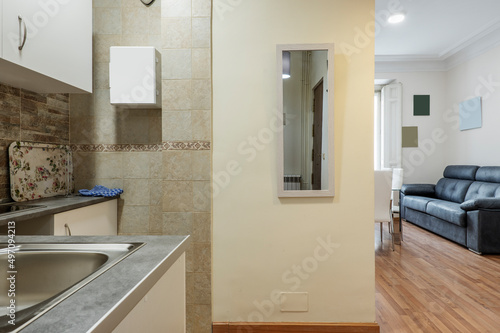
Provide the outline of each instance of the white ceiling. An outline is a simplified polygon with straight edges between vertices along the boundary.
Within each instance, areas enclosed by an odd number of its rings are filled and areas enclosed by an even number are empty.
[[[376,61],[445,61],[472,46],[483,49],[495,46],[500,43],[500,0],[376,0],[376,26],[381,28],[376,31],[375,42],[375,49]],[[406,12],[406,20],[392,26],[382,19],[387,13],[396,11],[395,8]],[[490,38],[494,36],[494,41]]]

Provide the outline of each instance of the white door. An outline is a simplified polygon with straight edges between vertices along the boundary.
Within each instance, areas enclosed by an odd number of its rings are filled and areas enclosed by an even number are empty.
[[[24,1],[14,0],[3,0],[2,20],[3,28],[3,49],[2,58],[8,61],[22,66],[36,72],[77,87],[91,91],[92,60],[92,1],[72,1],[60,0],[42,1],[28,0]],[[18,49],[22,45],[22,49]]]

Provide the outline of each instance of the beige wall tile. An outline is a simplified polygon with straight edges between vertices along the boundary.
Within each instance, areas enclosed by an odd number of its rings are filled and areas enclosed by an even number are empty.
[[[191,111],[192,127],[192,136],[193,140],[197,140],[210,141],[211,139],[211,110],[202,110],[200,111]]]
[[[191,272],[187,272],[186,275],[186,283],[185,281],[186,287],[186,304],[195,304],[195,292],[194,277],[195,273]]]
[[[119,188],[123,189],[124,188],[123,179],[119,178],[110,178],[112,179],[104,178],[97,178],[93,179],[93,186],[92,184],[90,188],[92,188],[96,185],[102,185],[109,188]],[[124,201],[121,197],[119,200],[119,204],[123,204],[125,202]]]
[[[101,8],[98,10],[94,10],[93,19],[93,29],[94,33],[101,34],[122,34],[121,8]]]
[[[163,182],[163,203],[162,208],[164,212],[193,212],[193,183],[190,181],[171,181],[167,180]]]
[[[162,45],[163,45],[161,33],[156,35],[148,35],[147,38],[149,46],[153,46],[154,47],[161,53],[162,53]]]
[[[149,228],[149,206],[134,206],[124,205],[122,211],[120,218],[119,233],[147,233]]]
[[[114,112],[113,107],[110,103],[110,92],[109,88],[105,89],[94,89],[93,96],[94,94],[94,115],[97,116],[105,117],[113,115]]]
[[[161,35],[161,7],[159,6],[152,6],[148,8],[149,31],[149,35]],[[140,1],[136,1],[134,2],[138,2]]]
[[[104,117],[95,117],[94,122],[93,143],[113,144],[118,143],[116,135],[116,120],[114,116],[106,116]]]
[[[110,57],[110,46],[121,46],[121,35],[111,35],[99,34],[95,33],[93,36],[93,59],[94,63],[109,63]]]
[[[194,242],[195,264],[195,272],[210,272],[211,268],[211,247],[210,243],[198,243]]]
[[[122,34],[138,34],[145,35],[149,34],[149,15],[148,8],[143,6],[141,7],[126,7],[122,8]]]
[[[212,0],[192,0],[192,16],[195,17],[207,17],[211,16],[212,2]]]
[[[192,80],[192,89],[193,93],[192,102],[192,107],[195,109],[211,109],[211,82],[208,78],[203,80]]]
[[[166,180],[191,180],[193,176],[191,169],[193,162],[192,157],[193,153],[189,151],[163,151],[163,178]]]
[[[193,213],[193,227],[192,238],[193,236],[192,242],[202,242],[207,243],[211,242],[211,214],[207,212],[208,213]]]
[[[123,166],[122,153],[111,153],[105,152],[103,153],[95,153],[95,178],[107,178],[111,179],[116,178],[122,178],[123,174]]]
[[[150,208],[149,212],[149,229],[148,234],[162,234],[162,224],[163,226],[162,219],[162,207],[157,205],[153,206],[154,205],[150,205],[149,208]]]
[[[210,48],[200,48],[198,49],[192,49],[192,78],[199,79],[209,79],[211,76],[211,63]]]
[[[194,284],[193,282],[194,292],[193,303],[198,304],[211,305],[211,276],[210,272],[197,272],[193,273],[194,277]]]
[[[162,180],[160,179],[149,179],[148,184],[148,186],[150,190],[150,205],[154,206],[158,206],[161,208],[163,196],[162,187]]]
[[[130,152],[126,153],[123,153],[123,160],[124,168],[123,177],[126,179],[135,178],[148,179],[150,176],[150,157],[152,153],[148,152]],[[147,186],[147,183],[143,185]]]
[[[187,110],[191,109],[192,101],[192,95],[191,80],[162,80],[162,102],[163,110]]]
[[[123,186],[124,193],[121,195],[126,205],[150,205],[150,191],[148,179],[123,179],[124,188]],[[128,167],[124,166],[125,171]]]
[[[162,158],[163,160],[162,152],[150,152],[150,178],[153,179],[159,179],[162,177],[163,171]],[[158,184],[155,185],[158,186]]]
[[[93,67],[93,75],[94,89],[109,89],[109,63],[95,63]]]
[[[162,49],[162,79],[190,79],[192,75],[191,62],[191,49]]]
[[[121,40],[122,47],[123,46],[150,46],[147,37],[145,39],[145,36],[138,33],[133,33],[135,34],[123,34]]]
[[[94,116],[75,116],[71,117],[70,124],[70,142],[73,143],[84,144],[88,144],[93,143],[94,139],[93,133],[94,123]]]
[[[74,152],[73,157],[74,175],[75,181],[81,179],[91,179],[95,178],[96,174],[95,170],[96,170],[95,166],[96,162],[96,154],[88,152]]]
[[[187,333],[212,333],[211,320],[211,305],[204,305],[194,304],[192,305],[187,305],[187,314],[186,312],[187,320]]]
[[[188,235],[192,234],[193,222],[193,213],[189,212],[163,212],[163,225],[162,229],[165,234],[172,235]]]
[[[192,18],[192,47],[197,48],[208,48],[211,44],[210,40],[211,28],[210,18]]]
[[[163,126],[162,135],[163,141],[174,141],[191,140],[192,136],[191,111],[167,111],[163,113]]]
[[[160,109],[159,116],[149,117],[149,143],[153,144],[160,143],[161,143],[162,139],[162,124],[161,111]]]
[[[70,94],[70,117],[87,117],[93,115],[93,94]]]
[[[211,174],[211,151],[192,151],[192,161],[190,173],[192,174],[192,180],[210,180]]]
[[[191,18],[162,18],[161,29],[162,27],[162,35],[163,43],[162,48],[190,48],[192,43],[191,28]]]
[[[193,181],[193,204],[195,212],[209,212],[211,209],[211,200],[210,181]]]
[[[162,4],[161,8],[162,12],[162,17],[191,17],[191,0],[162,0]]]
[[[150,126],[150,122],[148,117],[140,116],[133,116],[125,117],[120,115],[116,120],[116,139],[117,143],[128,144],[146,144],[151,143],[149,133]]]
[[[121,5],[120,1],[114,0],[93,0],[93,8],[106,7],[120,7]]]

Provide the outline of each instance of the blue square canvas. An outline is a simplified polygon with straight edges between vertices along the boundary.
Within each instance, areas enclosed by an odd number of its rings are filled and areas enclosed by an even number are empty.
[[[460,103],[459,108],[460,127],[459,127],[461,131],[471,129],[478,128],[482,128],[482,120],[481,101],[481,97],[476,97],[471,99],[470,99]]]

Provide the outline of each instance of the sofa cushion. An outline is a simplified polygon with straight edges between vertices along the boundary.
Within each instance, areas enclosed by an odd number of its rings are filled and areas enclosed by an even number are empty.
[[[462,203],[465,199],[466,194],[469,188],[473,181],[468,180],[454,179],[447,178],[443,178],[438,181],[435,188],[435,192],[436,198],[443,200],[450,201],[457,203]]]
[[[498,166],[487,166],[485,167],[481,167],[477,170],[475,179],[478,181],[497,183],[500,183],[500,167]]]
[[[433,216],[441,219],[453,224],[464,227],[466,226],[466,211],[462,210],[459,203],[457,203],[441,200],[435,200],[427,203],[426,213]]]
[[[405,196],[404,199],[404,207],[410,208],[414,210],[426,213],[427,204],[431,201],[436,199],[427,197],[417,196]]]
[[[477,171],[480,167],[479,166],[469,165],[450,165],[445,168],[443,175],[446,178],[450,178],[466,180],[476,180],[476,175]]]
[[[466,201],[481,198],[489,198],[500,197],[500,184],[477,181],[472,183],[468,190],[464,201]]]

